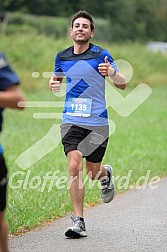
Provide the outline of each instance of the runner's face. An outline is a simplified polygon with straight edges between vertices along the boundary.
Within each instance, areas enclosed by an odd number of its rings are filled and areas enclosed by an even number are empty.
[[[78,18],[74,21],[73,26],[73,28],[71,28],[71,36],[73,40],[77,43],[82,44],[87,43],[94,34],[94,31],[91,31],[90,22],[88,19],[82,18]]]

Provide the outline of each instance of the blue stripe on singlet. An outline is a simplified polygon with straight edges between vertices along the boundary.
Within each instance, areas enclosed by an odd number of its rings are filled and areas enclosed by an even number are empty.
[[[3,148],[1,144],[0,145],[0,154],[2,154],[3,150]]]

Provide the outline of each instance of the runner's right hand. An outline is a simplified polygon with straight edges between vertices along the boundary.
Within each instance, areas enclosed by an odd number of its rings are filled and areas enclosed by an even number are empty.
[[[56,80],[58,79],[56,75],[52,75],[52,76],[49,81],[49,87],[52,92],[59,92],[60,91],[61,81],[60,80]]]

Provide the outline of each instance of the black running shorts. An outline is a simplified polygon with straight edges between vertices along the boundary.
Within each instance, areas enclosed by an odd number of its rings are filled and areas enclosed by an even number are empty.
[[[0,154],[0,211],[1,211],[5,210],[6,206],[6,201],[7,185],[7,169],[6,167],[4,158],[2,154]]]
[[[107,126],[84,126],[68,124],[62,124],[61,127],[61,133],[62,143],[64,146],[64,151],[67,156],[68,151],[75,150],[79,150],[86,159],[87,161],[95,163],[101,162],[105,153],[108,141],[109,133],[109,127]]]

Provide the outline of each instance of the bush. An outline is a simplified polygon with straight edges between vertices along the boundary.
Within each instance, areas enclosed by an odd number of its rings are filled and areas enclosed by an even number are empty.
[[[8,13],[8,25],[6,29],[7,31],[7,33],[12,33],[16,31],[17,30],[16,28],[20,26],[20,30],[22,28],[21,26],[23,25],[27,27],[31,27],[37,31],[38,33],[47,35],[48,36],[56,37],[57,38],[61,38],[65,36],[67,34],[68,30],[69,22],[67,19],[59,17],[52,17],[42,16],[28,15],[16,12],[17,13]]]
[[[112,28],[109,20],[97,18],[94,18],[95,26],[95,39],[98,41],[104,41],[104,42],[106,41],[111,42],[112,38]]]
[[[24,14],[17,12],[13,13],[9,13],[7,14],[8,18],[8,25],[6,29],[7,34],[16,32],[17,28],[24,32],[24,28],[27,27],[28,30],[28,26],[36,30],[38,33],[57,38],[63,38],[67,36],[69,31],[70,23],[70,22],[69,18],[58,17],[40,16]],[[99,18],[94,18],[95,24],[95,37],[96,41],[110,41],[111,43],[112,37],[112,28],[109,20],[107,20]],[[23,25],[24,27],[23,29],[22,27]]]

